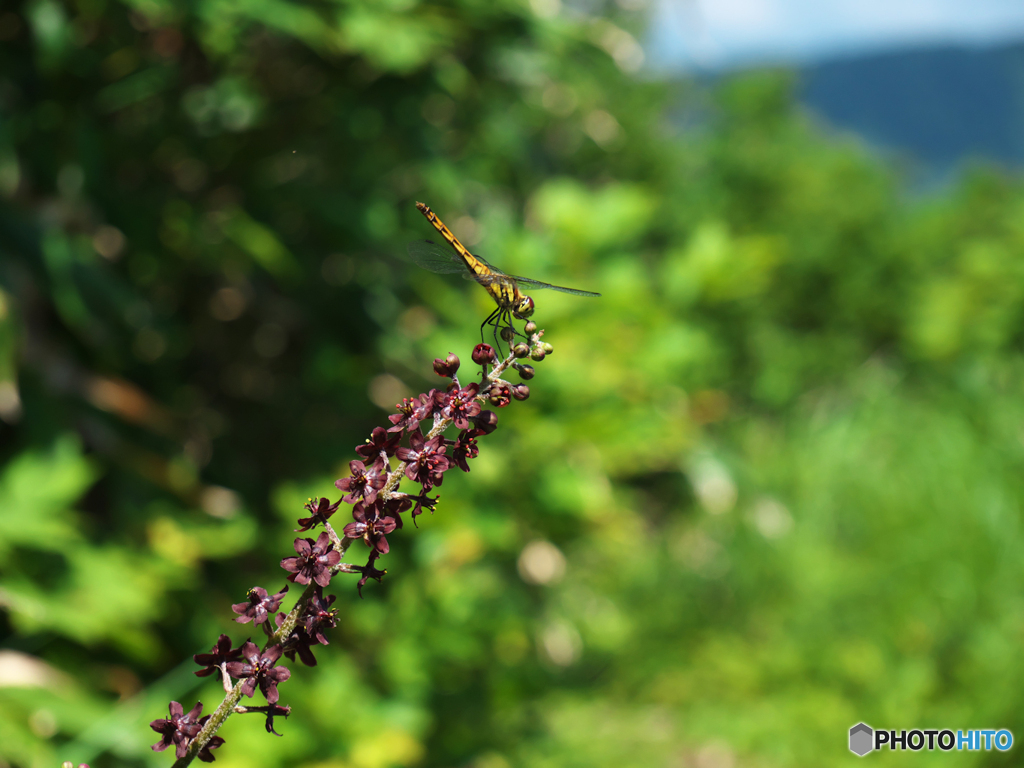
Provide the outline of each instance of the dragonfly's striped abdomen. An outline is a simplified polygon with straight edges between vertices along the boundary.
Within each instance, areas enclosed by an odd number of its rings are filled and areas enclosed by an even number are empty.
[[[441,235],[455,250],[463,260],[470,271],[478,275],[488,275],[492,272],[472,254],[468,251],[447,227],[426,204],[417,201],[416,206]]]

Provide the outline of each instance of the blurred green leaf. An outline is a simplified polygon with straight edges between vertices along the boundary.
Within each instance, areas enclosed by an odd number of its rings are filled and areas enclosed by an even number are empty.
[[[99,467],[82,455],[80,442],[73,435],[64,435],[46,452],[24,452],[6,465],[0,478],[0,559],[6,561],[13,546],[26,545],[58,553],[78,541],[78,514],[71,508],[99,476]]]

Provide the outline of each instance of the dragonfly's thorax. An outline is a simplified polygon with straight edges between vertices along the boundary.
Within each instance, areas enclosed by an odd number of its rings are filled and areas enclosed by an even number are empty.
[[[522,295],[517,288],[516,292],[518,297],[513,306],[513,315],[519,319],[524,319],[528,318],[534,313],[535,305],[533,300],[530,296]]]
[[[514,310],[523,297],[514,281],[503,276],[496,277],[488,275],[490,281],[487,285],[489,291],[499,306],[507,309]]]

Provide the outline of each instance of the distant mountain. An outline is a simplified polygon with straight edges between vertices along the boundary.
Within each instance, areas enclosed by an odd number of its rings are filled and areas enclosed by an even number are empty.
[[[1015,169],[1024,169],[1024,43],[987,48],[934,47],[848,57],[801,67],[800,101],[838,128],[854,131],[872,143],[908,155],[922,163],[927,176],[944,175],[966,160],[977,159],[993,161]]]

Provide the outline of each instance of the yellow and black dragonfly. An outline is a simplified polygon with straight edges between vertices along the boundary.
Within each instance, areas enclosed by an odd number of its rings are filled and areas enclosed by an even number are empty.
[[[432,272],[443,274],[462,273],[466,279],[474,280],[485,288],[497,304],[497,308],[481,323],[481,340],[485,326],[493,325],[496,347],[499,328],[510,328],[516,333],[510,318],[527,319],[533,314],[535,307],[533,299],[520,290],[520,286],[528,286],[531,290],[550,289],[579,296],[598,297],[599,293],[558,286],[519,276],[508,275],[492,265],[483,258],[468,251],[427,205],[417,202],[416,206],[444,239],[447,246],[428,240],[415,241],[409,244],[408,251],[411,258],[417,265]]]

